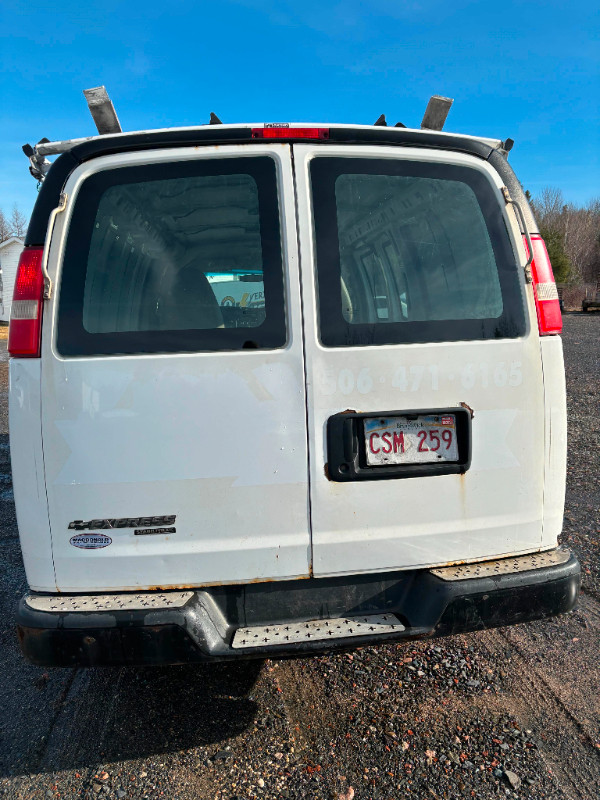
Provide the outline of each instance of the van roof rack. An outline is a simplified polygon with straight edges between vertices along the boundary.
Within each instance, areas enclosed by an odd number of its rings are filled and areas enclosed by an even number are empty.
[[[112,102],[105,87],[101,86],[83,90],[84,95],[98,131],[98,135],[55,141],[43,138],[35,145],[25,144],[22,148],[30,163],[29,171],[36,180],[43,182],[53,163],[46,156],[61,155],[89,142],[94,154],[104,149],[110,150],[109,141],[113,140],[118,150],[122,150],[125,142],[129,141],[139,147],[138,137],[143,137],[150,145],[157,137],[162,140],[166,132],[171,132],[174,143],[190,138],[184,133],[194,131],[197,138],[209,144],[252,140],[251,130],[268,126],[263,123],[258,124],[224,125],[221,120],[214,112],[210,112],[209,122],[195,127],[123,132]],[[400,137],[401,130],[392,135],[394,129],[404,129],[407,133],[424,135],[429,134],[481,143],[499,151],[506,157],[514,143],[512,139],[501,140],[464,135],[441,133],[453,101],[453,99],[435,95],[430,98],[419,129],[411,129],[399,121],[387,133],[375,136],[367,135],[366,131],[388,127],[385,114],[381,114],[373,126],[355,125],[318,125],[331,131],[355,131],[354,136],[326,136],[330,141],[356,141],[387,144],[400,143],[417,145],[413,135],[405,142],[406,137]],[[219,126],[223,134],[214,135],[200,132],[209,126]],[[280,123],[276,127],[304,128],[316,125]],[[449,149],[457,149],[448,142]],[[97,148],[94,143],[103,142]]]

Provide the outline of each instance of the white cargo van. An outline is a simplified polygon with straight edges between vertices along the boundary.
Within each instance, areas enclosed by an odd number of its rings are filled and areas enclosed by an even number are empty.
[[[558,296],[545,248],[501,141],[398,127],[291,124],[224,125],[107,135],[65,145],[44,180],[28,231],[15,290],[10,331],[10,429],[15,501],[29,591],[19,604],[18,631],[23,651],[32,662],[51,665],[161,663],[291,654],[481,629],[553,615],[574,608],[579,586],[579,562],[556,542],[562,525],[565,484],[566,410]]]

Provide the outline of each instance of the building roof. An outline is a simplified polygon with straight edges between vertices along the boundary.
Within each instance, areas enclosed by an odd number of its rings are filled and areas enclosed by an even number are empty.
[[[0,243],[0,249],[4,248],[10,244],[18,244],[22,246],[23,248],[24,244],[24,240],[18,237],[12,237],[9,238],[3,242]]]

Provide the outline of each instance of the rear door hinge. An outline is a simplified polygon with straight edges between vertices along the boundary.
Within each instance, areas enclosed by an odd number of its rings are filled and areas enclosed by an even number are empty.
[[[521,233],[526,239],[528,251],[528,258],[524,267],[525,279],[527,283],[532,283],[532,279],[531,264],[533,260],[533,247],[521,205],[516,201],[512,199],[509,191],[506,186],[501,186],[501,192],[507,205],[512,204],[519,223]]]
[[[49,251],[53,232],[57,215],[65,210],[67,206],[68,196],[65,192],[60,194],[59,205],[51,212],[49,220],[48,229],[42,262],[42,271],[44,288],[43,289],[43,299],[51,299],[53,284],[48,272],[48,267]]]

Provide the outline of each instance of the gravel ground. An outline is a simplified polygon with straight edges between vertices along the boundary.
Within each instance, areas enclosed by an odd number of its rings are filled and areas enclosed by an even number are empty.
[[[570,415],[569,466],[565,538],[581,557],[585,585],[578,610],[564,617],[501,630],[290,661],[249,662],[226,666],[91,670],[46,670],[23,663],[13,633],[15,602],[26,587],[14,522],[6,429],[0,427],[0,678],[0,798],[90,798],[200,800],[300,799],[349,800],[548,798],[559,800],[596,800],[600,795],[600,703],[598,699],[598,645],[600,638],[598,516],[600,453],[597,447],[600,315],[566,315],[565,344]],[[0,425],[7,387],[0,383]]]
[[[571,314],[566,316],[563,334],[568,400],[568,468],[565,516],[563,534],[564,541],[575,550],[583,566],[583,580],[586,591],[593,594],[600,602],[600,461],[598,457],[600,438],[600,312]]]
[[[297,719],[314,752],[320,754],[317,772],[299,771],[293,776],[291,797],[330,797],[342,794],[349,784],[360,798],[417,797],[491,797],[509,794],[531,797],[563,797],[540,758],[536,734],[502,706],[501,696],[505,676],[478,652],[477,636],[450,639],[441,644],[363,649],[351,656],[316,659],[283,669],[297,679],[286,688],[298,695]],[[312,697],[322,706],[318,713],[323,723],[308,727],[304,715]]]

